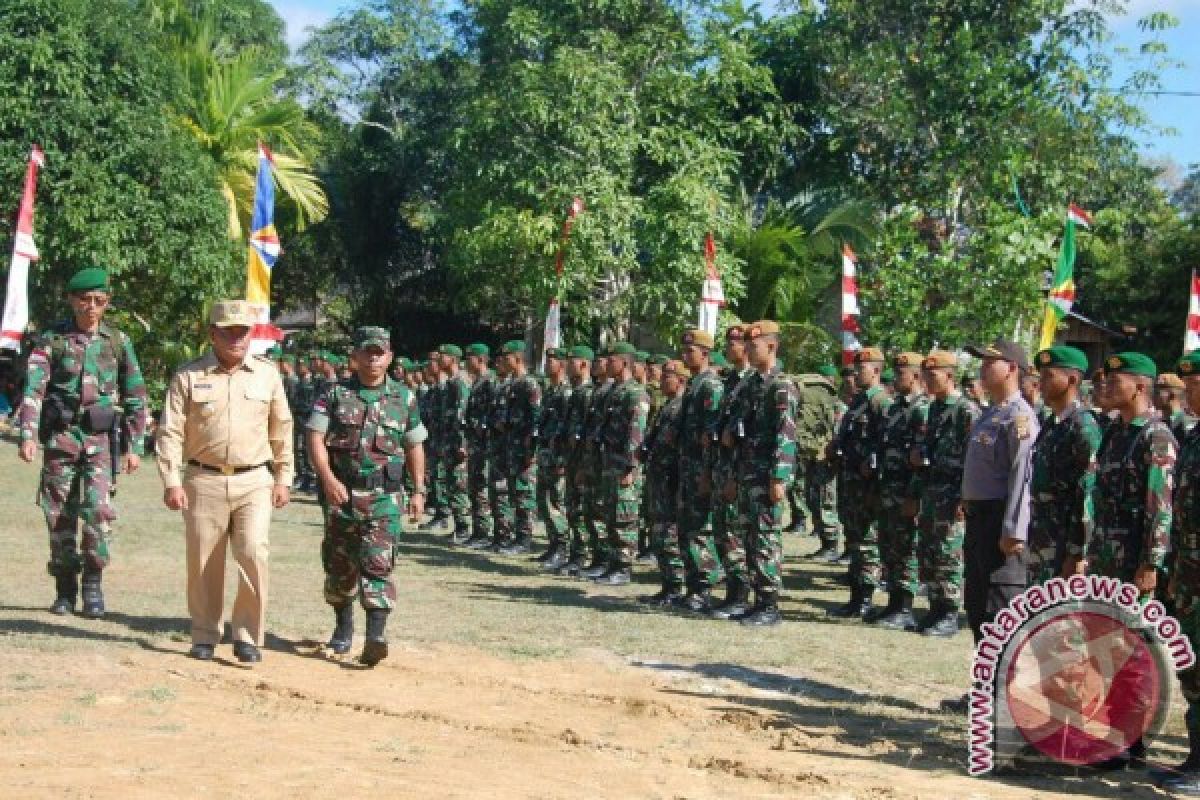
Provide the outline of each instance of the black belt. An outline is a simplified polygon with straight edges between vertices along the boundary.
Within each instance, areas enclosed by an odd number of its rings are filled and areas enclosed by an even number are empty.
[[[188,464],[206,471],[227,476],[237,475],[259,469],[267,465],[268,462],[264,462],[257,465],[247,466],[225,466],[219,467],[205,464],[195,460],[189,460]]]

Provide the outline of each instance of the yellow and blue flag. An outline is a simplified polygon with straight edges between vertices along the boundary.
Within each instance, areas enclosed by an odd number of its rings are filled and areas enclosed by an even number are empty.
[[[269,149],[260,143],[254,202],[248,251],[246,300],[258,308],[259,322],[254,331],[255,350],[265,349],[282,338],[280,330],[270,325],[270,310],[271,276],[274,265],[281,252],[280,242],[274,223],[274,182],[272,172],[272,157]]]

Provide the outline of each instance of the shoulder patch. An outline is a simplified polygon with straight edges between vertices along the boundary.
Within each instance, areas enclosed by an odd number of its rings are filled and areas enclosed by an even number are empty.
[[[1024,440],[1030,437],[1032,432],[1031,425],[1031,418],[1029,414],[1023,412],[1015,414],[1013,420],[1018,439]]]

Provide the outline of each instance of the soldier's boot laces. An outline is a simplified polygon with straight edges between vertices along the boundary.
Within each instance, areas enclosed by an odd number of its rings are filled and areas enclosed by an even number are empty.
[[[388,643],[385,637],[385,630],[389,612],[385,609],[371,609],[367,611],[366,630],[366,638],[360,660],[365,666],[374,667],[388,656]]]
[[[878,627],[891,630],[916,631],[916,621],[912,613],[913,595],[902,589],[893,593],[892,597],[896,598],[893,610],[885,614],[878,621]]]
[[[56,591],[56,598],[48,610],[57,615],[64,615],[73,613],[78,595],[78,579],[75,573],[55,575]]]
[[[329,650],[338,655],[345,655],[351,650],[354,626],[354,605],[349,603],[345,605],[334,608],[335,616],[335,627],[327,646]]]
[[[727,582],[727,594],[725,600],[710,611],[710,616],[715,619],[730,619],[743,614],[747,610],[748,594],[748,588],[743,582],[735,578],[730,578]]]
[[[82,582],[82,616],[89,619],[102,619],[105,613],[105,607],[101,583],[102,575],[100,571],[84,570]]]

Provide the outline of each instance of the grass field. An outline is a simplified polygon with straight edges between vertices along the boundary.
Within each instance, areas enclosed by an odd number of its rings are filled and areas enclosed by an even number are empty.
[[[120,482],[115,562],[105,577],[110,615],[99,623],[47,614],[53,586],[45,571],[47,548],[40,512],[31,502],[38,475],[6,446],[0,459],[0,727],[0,796],[157,797],[168,793],[305,797],[329,794],[470,797],[904,797],[1159,796],[1139,771],[1106,776],[1070,771],[1051,777],[1008,775],[976,780],[964,775],[964,720],[937,712],[938,701],[963,689],[969,655],[968,633],[948,642],[825,620],[825,611],[846,598],[835,567],[815,566],[801,557],[816,547],[814,539],[787,536],[785,624],[771,631],[645,609],[635,599],[656,589],[652,567],[639,567],[636,585],[611,589],[542,575],[530,561],[451,549],[446,534],[408,533],[398,567],[399,606],[390,627],[394,655],[375,671],[325,657],[319,647],[333,622],[321,594],[319,510],[304,497],[277,514],[273,528],[268,648],[262,665],[246,670],[222,647],[211,665],[188,660],[181,519],[162,508],[160,484],[150,469]],[[1180,757],[1180,709],[1153,754],[1167,761]]]

